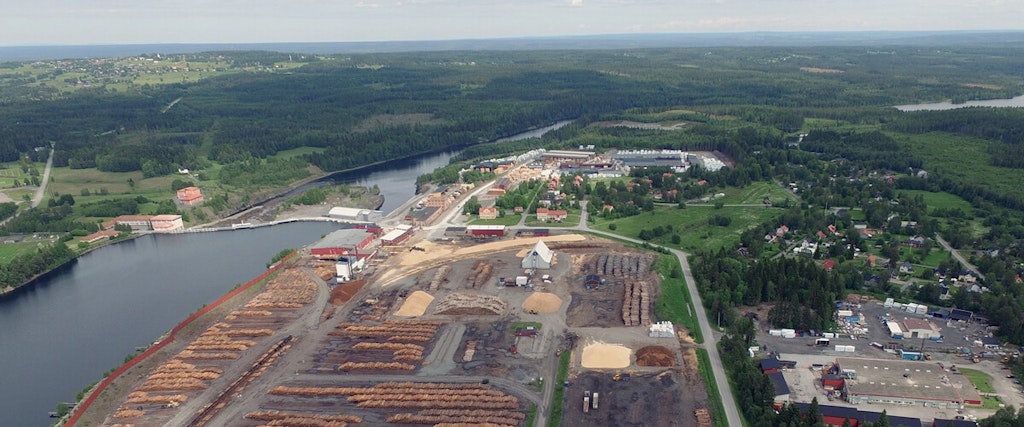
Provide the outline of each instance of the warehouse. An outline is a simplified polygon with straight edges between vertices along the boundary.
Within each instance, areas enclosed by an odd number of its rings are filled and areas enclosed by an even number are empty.
[[[381,238],[381,244],[384,246],[397,246],[410,237],[413,233],[413,227],[406,225],[398,225],[395,229],[385,234]]]
[[[909,318],[904,321],[904,338],[926,338],[939,337],[940,335],[933,324],[923,319]]]
[[[382,212],[377,210],[362,209],[343,207],[332,207],[328,213],[328,217],[348,221],[354,221],[373,222],[382,219]]]
[[[962,403],[981,405],[981,397],[970,383],[962,384],[966,379],[961,376],[949,376],[945,370],[934,365],[908,361],[872,359],[837,358],[836,363],[841,372],[847,372],[851,378],[845,380],[844,392],[847,400],[852,404],[871,403],[914,405],[923,405],[935,407],[958,408]]]
[[[500,237],[505,235],[505,225],[471,225],[466,227],[466,234],[475,237]]]
[[[343,229],[331,233],[318,242],[311,246],[310,253],[315,256],[322,258],[336,259],[342,256],[353,255],[358,257],[368,255],[371,251],[360,252],[371,244],[375,236],[363,229]]]
[[[869,423],[873,424],[878,422],[881,418],[881,412],[865,411],[853,408],[829,405],[819,405],[818,410],[821,415],[825,425],[838,427],[843,425],[848,419],[850,427],[862,427]],[[923,425],[922,421],[918,418],[897,416],[887,414],[888,424],[891,427],[918,427]],[[796,405],[800,408],[800,412],[805,414],[810,409],[810,404],[806,403],[797,403]]]

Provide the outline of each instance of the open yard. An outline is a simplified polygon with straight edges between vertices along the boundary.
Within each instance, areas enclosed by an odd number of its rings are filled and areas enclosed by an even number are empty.
[[[7,264],[16,257],[23,254],[30,253],[38,248],[39,242],[37,241],[32,241],[30,242],[26,242],[8,243],[0,244],[0,263]]]
[[[937,209],[953,209],[957,208],[967,213],[971,212],[973,208],[969,202],[956,195],[944,192],[933,192],[921,190],[899,190],[898,193],[911,198],[921,195],[930,211]]]
[[[631,237],[637,238],[643,229],[651,230],[660,225],[664,230],[671,226],[672,230],[651,240],[652,243],[689,251],[704,249],[712,250],[738,244],[742,232],[756,225],[778,217],[783,213],[783,209],[768,207],[725,207],[718,209],[708,206],[688,207],[682,210],[674,207],[656,206],[654,211],[630,217],[611,220],[600,218],[591,227]],[[729,217],[729,226],[710,225],[708,220],[716,216]],[[673,243],[673,235],[679,235],[679,244]],[[611,223],[615,223],[615,231],[608,228]]]
[[[761,204],[766,197],[773,203],[778,203],[784,200],[797,201],[797,197],[785,189],[775,182],[755,182],[743,188],[727,188],[721,191],[726,194],[726,197],[714,201],[726,204]]]
[[[989,374],[981,371],[967,368],[959,368],[960,372],[971,381],[972,384],[982,393],[994,393],[995,389],[990,382],[992,378]]]

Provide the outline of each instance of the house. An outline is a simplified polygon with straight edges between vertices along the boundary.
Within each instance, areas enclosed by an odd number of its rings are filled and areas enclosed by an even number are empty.
[[[913,272],[913,265],[908,262],[903,262],[900,266],[898,271],[902,274],[912,274]]]
[[[949,317],[950,321],[951,320],[963,322],[967,322],[971,321],[974,315],[971,311],[953,308],[950,312]]]
[[[870,254],[867,258],[868,263],[870,267],[875,267],[877,262],[877,258],[874,254]]]
[[[550,221],[564,221],[567,217],[567,211],[563,210],[554,210],[546,208],[538,208],[536,212],[538,220],[547,222]]]
[[[117,236],[121,232],[114,230],[104,230],[82,237],[80,241],[91,244],[98,241],[105,240],[112,238]]]
[[[498,211],[496,207],[481,207],[478,211],[479,218],[483,220],[491,220],[496,219],[498,215]]]
[[[822,231],[821,230],[817,231],[816,235],[819,239],[823,240],[827,239],[827,235]]]
[[[783,237],[790,230],[788,226],[784,225],[782,225],[776,229],[775,235],[778,237]]]
[[[994,337],[982,337],[981,340],[982,344],[985,349],[993,350],[997,350],[1001,347],[1001,343],[999,339]]]
[[[760,366],[762,373],[766,374],[770,374],[775,372],[779,372],[781,365],[778,359],[774,357],[769,357],[760,361]]]
[[[550,269],[554,258],[554,254],[542,240],[538,240],[533,248],[523,259],[521,265],[523,269]]]
[[[903,241],[903,245],[916,248],[920,248],[925,243],[926,239],[924,236],[918,235],[907,240]]]
[[[193,206],[201,204],[205,201],[201,190],[198,187],[190,186],[177,190],[177,198],[182,205],[187,206]]]
[[[836,264],[835,260],[829,259],[824,262],[823,261],[822,267],[827,271],[832,271]]]
[[[874,229],[868,228],[862,228],[864,229],[859,229],[858,232],[861,238],[868,239],[875,237],[877,233]]]

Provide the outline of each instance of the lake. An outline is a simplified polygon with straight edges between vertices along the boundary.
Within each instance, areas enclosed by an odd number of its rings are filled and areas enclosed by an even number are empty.
[[[920,104],[916,104],[893,106],[898,110],[907,112],[914,111],[938,111],[947,110],[970,107],[1024,107],[1024,94],[1010,99],[997,99],[987,100],[969,101],[965,103],[955,104],[951,102],[947,102]]]

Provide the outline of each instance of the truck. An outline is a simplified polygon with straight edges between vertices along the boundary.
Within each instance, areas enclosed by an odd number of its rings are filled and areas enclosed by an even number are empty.
[[[598,408],[598,403],[599,393],[597,392],[592,393],[591,402],[592,409],[597,410]]]
[[[584,413],[588,413],[590,408],[590,397],[586,396],[584,396],[583,401],[583,411]]]
[[[828,338],[819,338],[815,340],[814,346],[819,347],[826,347],[830,346],[830,339]]]

